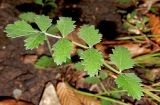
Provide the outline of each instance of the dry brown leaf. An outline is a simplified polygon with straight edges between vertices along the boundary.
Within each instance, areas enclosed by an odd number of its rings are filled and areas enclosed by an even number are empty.
[[[37,49],[36,47],[36,52],[39,56],[40,55],[44,54],[46,50],[46,46],[43,44],[44,45],[40,45]]]
[[[76,94],[76,95],[80,100],[83,104],[84,105],[100,105],[100,101],[99,101],[94,97],[92,97],[84,95],[77,93]]]
[[[149,26],[150,24],[152,34],[160,34],[160,17],[155,15],[156,14],[150,14],[152,13],[146,15],[149,17]],[[158,44],[160,44],[160,37],[152,37],[154,38],[150,38]]]
[[[22,61],[26,64],[34,64],[38,57],[37,55],[23,55],[21,58]]]
[[[159,76],[160,72],[160,68],[151,68],[153,69],[149,69],[145,74],[146,79],[150,81],[152,81],[159,80],[160,78],[160,74]]]
[[[82,105],[80,101],[76,96],[73,90],[67,86],[64,82],[60,82],[59,84],[58,82],[57,89],[57,93],[59,97],[60,101],[62,105]]]
[[[58,98],[57,94],[54,87],[52,83],[49,82],[46,86],[42,97],[40,101],[39,105],[61,105]]]
[[[152,34],[160,34],[160,17],[155,15],[156,14],[150,14],[152,13],[146,15],[149,17],[149,26],[150,24]]]
[[[120,45],[127,48],[131,53],[132,57],[134,57],[140,55],[146,54],[151,52],[151,49],[144,45],[143,45],[136,43],[130,43],[126,44]]]
[[[8,99],[0,101],[0,105],[33,105],[33,104],[21,101],[19,101],[12,99]]]
[[[96,49],[97,49],[103,53],[104,58],[105,58],[107,59],[110,53],[112,48],[115,46],[123,46],[127,48],[128,48],[128,49],[131,53],[132,57],[133,57],[144,54],[149,53],[152,51],[151,48],[150,49],[146,43],[146,45],[144,44],[135,43],[130,41],[131,42],[127,41],[105,41],[96,45]]]
[[[100,105],[100,100],[99,102],[96,98],[88,96],[81,94],[78,93],[68,86],[66,83],[62,82],[60,83],[58,83],[57,88],[57,94],[58,94],[61,101],[61,104],[64,105]]]

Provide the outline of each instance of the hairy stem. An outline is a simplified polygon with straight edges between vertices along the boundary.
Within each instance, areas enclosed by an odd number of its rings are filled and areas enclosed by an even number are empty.
[[[63,37],[59,36],[58,36],[50,34],[46,32],[41,32],[48,36],[59,39]]]
[[[72,43],[82,48],[86,49],[90,48],[86,46],[81,44],[74,41],[72,41]],[[54,35],[44,32],[43,32],[45,35],[55,38],[59,39],[63,37]]]
[[[90,48],[88,47],[83,45],[74,41],[72,41],[72,43],[82,48],[86,49]]]
[[[100,85],[104,92],[102,93],[107,93],[105,94],[109,95],[109,93],[106,89],[103,83],[101,81]]]
[[[115,69],[108,64],[104,61],[104,63],[103,64],[108,68],[115,73],[120,74],[120,72]]]
[[[52,56],[52,50],[51,45],[47,36],[45,36],[45,37],[49,51]]]

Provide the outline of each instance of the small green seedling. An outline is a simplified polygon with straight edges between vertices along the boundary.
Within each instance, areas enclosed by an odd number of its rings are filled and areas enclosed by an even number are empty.
[[[121,88],[127,91],[128,95],[132,96],[135,99],[139,100],[143,94],[142,88],[141,85],[141,80],[133,73],[123,73],[124,70],[132,68],[135,64],[131,58],[131,55],[127,48],[122,47],[118,46],[113,49],[113,54],[110,54],[110,60],[116,67],[116,69],[114,68],[110,65],[106,63],[103,56],[101,52],[94,48],[94,44],[95,45],[100,42],[102,37],[98,30],[92,25],[82,25],[78,33],[79,38],[80,38],[85,41],[86,45],[81,45],[80,43],[67,39],[67,36],[76,29],[75,21],[68,17],[60,17],[58,21],[57,19],[57,24],[53,25],[52,21],[49,17],[42,15],[35,15],[33,20],[28,19],[31,21],[35,23],[38,27],[39,28],[34,28],[31,26],[29,21],[23,18],[25,20],[19,20],[12,24],[7,25],[5,29],[5,33],[6,32],[8,37],[14,38],[21,37],[25,37],[24,41],[26,49],[33,49],[44,43],[46,41],[53,60],[47,57],[40,58],[45,60],[46,62],[42,62],[40,61],[35,64],[39,67],[44,67],[43,63],[50,61],[54,62],[58,65],[61,65],[71,58],[71,53],[73,49],[73,45],[76,45],[84,49],[77,53],[81,60],[77,63],[75,65],[76,68],[86,71],[89,76],[88,81],[91,79],[95,80],[96,83],[104,79],[109,75],[105,74],[104,76],[101,70],[101,67],[106,67],[113,72],[117,74],[118,74],[118,76],[115,80],[115,81],[119,88]],[[53,45],[49,43],[48,37],[52,37],[58,39],[58,41],[54,44]],[[51,34],[47,31],[52,28],[54,29],[58,29],[59,33]],[[47,66],[51,65],[52,64],[48,64]],[[94,79],[99,78],[96,80]]]
[[[126,19],[124,19],[124,23],[123,24],[124,28],[126,28],[130,34],[134,34],[138,35],[143,34],[150,31],[151,30],[147,27],[146,23],[147,24],[149,20],[147,16],[143,16],[139,17],[136,11],[134,11],[132,12],[127,14]]]

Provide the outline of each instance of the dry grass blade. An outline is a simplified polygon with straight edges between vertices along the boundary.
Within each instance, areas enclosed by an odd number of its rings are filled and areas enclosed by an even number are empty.
[[[67,86],[64,82],[60,82],[59,84],[58,82],[57,89],[57,93],[59,97],[60,101],[62,105],[82,105],[80,101],[76,96],[76,95],[72,89]]]

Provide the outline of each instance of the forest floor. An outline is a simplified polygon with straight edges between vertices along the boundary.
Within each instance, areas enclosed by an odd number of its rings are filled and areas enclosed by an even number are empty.
[[[49,55],[49,52],[45,44],[36,49],[32,50],[25,50],[23,38],[19,38],[13,39],[6,37],[6,33],[3,32],[6,25],[12,23],[18,19],[18,15],[23,12],[27,12],[30,11],[34,12],[39,13],[40,6],[36,5],[33,0],[1,0],[0,5],[0,100],[8,99],[10,98],[14,98],[13,94],[14,90],[18,89],[23,90],[19,100],[22,100],[33,103],[34,105],[38,105],[38,104],[41,99],[42,94],[44,89],[47,82],[52,82],[55,87],[59,81],[61,81],[62,77],[66,76],[68,80],[71,84],[75,85],[76,79],[73,75],[77,74],[67,66],[62,67],[58,68],[48,68],[45,70],[38,70],[33,66],[36,60],[43,55]],[[108,53],[110,53],[112,48],[117,45],[121,45],[126,47],[130,49],[135,57],[148,53],[154,52],[158,52],[156,45],[152,46],[145,43],[139,43],[131,41],[114,41],[120,34],[124,34],[127,32],[122,27],[122,17],[119,13],[115,12],[118,8],[128,9],[131,5],[129,4],[125,5],[121,4],[118,4],[114,2],[116,0],[57,0],[57,7],[54,13],[53,23],[59,16],[66,16],[71,17],[75,20],[77,25],[84,24],[93,24],[99,29],[103,36],[103,41],[95,47],[103,52],[106,58],[108,57]],[[150,84],[148,81],[160,82],[160,68],[151,66],[151,71],[149,71],[150,76],[141,68],[136,67],[132,70],[143,79],[143,83]],[[140,101],[135,101],[130,97],[124,96],[123,98],[126,102],[130,102],[134,105],[158,105],[156,102],[147,97],[142,98]],[[106,87],[111,87],[115,85],[113,82],[113,78],[108,78],[110,79],[105,80]],[[92,86],[85,83],[83,87],[89,90]],[[60,73],[58,69],[62,69]]]

